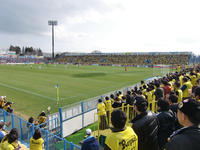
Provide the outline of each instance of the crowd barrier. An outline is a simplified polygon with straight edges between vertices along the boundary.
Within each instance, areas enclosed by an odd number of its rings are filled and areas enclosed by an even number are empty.
[[[60,137],[60,130],[58,125],[57,127],[58,121],[58,120],[54,118],[53,120],[49,120],[43,124],[37,125],[31,124],[19,117],[11,113],[9,113],[2,109],[0,109],[0,120],[1,120],[7,123],[10,123],[10,127],[9,125],[6,130],[9,131],[13,128],[17,128],[17,129],[19,133],[19,140],[20,142],[28,147],[29,147],[29,141],[32,136],[33,136],[35,127],[36,128],[39,128],[42,134],[42,138],[44,139],[44,148],[47,150],[78,150],[82,149],[78,146],[70,142],[69,142],[63,138]],[[50,133],[53,132],[55,133]],[[54,124],[54,128],[53,126]]]

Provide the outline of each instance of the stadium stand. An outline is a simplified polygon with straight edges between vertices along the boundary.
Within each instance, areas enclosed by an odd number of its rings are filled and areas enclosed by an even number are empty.
[[[94,54],[90,53],[80,54],[76,53],[72,54],[66,53],[61,54],[59,58],[55,59],[57,63],[66,63],[77,64],[90,65],[94,64],[105,65],[111,65],[116,64],[123,65],[125,64],[133,66],[140,65],[151,65],[162,64],[167,65],[172,64],[178,64],[183,65],[188,64],[188,62],[191,57],[192,53],[188,53],[184,52],[186,53],[110,53]]]

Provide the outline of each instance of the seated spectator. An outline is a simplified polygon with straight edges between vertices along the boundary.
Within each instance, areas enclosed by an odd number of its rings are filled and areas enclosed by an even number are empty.
[[[43,149],[43,145],[44,141],[41,136],[41,133],[39,129],[35,129],[35,131],[33,137],[30,138],[30,150],[42,150]]]
[[[92,133],[91,129],[86,129],[86,137],[83,142],[81,148],[81,150],[100,150],[100,145],[94,136],[91,135]]]
[[[5,132],[3,132],[4,124],[4,122],[0,122],[0,143],[5,135]]]
[[[147,111],[148,106],[148,102],[147,101],[144,97],[140,96],[136,96],[135,99],[135,101],[134,108],[137,114],[137,115],[132,121],[133,125],[132,126],[133,130],[134,130],[138,137],[138,150],[158,150],[157,131],[158,133],[158,120],[156,114],[150,111]]]
[[[31,117],[28,119],[27,126],[29,129],[32,125],[34,121],[34,119],[35,118]]]
[[[0,108],[3,109],[5,105],[6,101],[5,100],[5,96],[1,96],[0,99]]]
[[[169,111],[169,104],[166,100],[162,99],[158,101],[157,107],[159,114],[157,116],[159,122],[158,135],[158,139],[159,149],[162,150],[164,149],[167,142],[167,140],[173,132],[175,129],[175,120],[176,118],[174,114],[170,109]]]
[[[38,118],[38,123],[40,126],[41,127],[45,127],[47,125],[43,123],[47,122],[46,121],[46,115],[44,111],[42,111]],[[44,125],[41,125],[42,124]]]
[[[20,149],[20,146],[18,142],[18,136],[19,138],[18,132],[16,128],[13,128],[9,133],[8,135],[4,136],[4,137],[1,142],[0,147],[1,150],[11,150]]]
[[[14,112],[13,111],[12,107],[11,109],[11,104],[13,104],[13,102],[7,102],[4,106],[4,110],[10,113]]]
[[[199,126],[200,122],[200,103],[197,101],[193,99],[186,99],[179,103],[178,110],[178,115],[177,113],[179,123],[184,127],[178,130],[172,135],[171,136],[167,145],[166,150],[199,150],[200,148],[200,130]]]
[[[106,138],[104,150],[119,150],[126,149],[137,150],[138,145],[138,141],[137,136],[131,127],[127,127],[125,126],[127,119],[126,113],[119,109],[117,109],[113,111],[111,115],[111,120],[113,127],[111,130],[112,130],[112,133],[107,136]]]

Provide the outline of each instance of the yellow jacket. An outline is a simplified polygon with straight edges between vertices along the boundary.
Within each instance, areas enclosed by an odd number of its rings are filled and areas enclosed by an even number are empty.
[[[138,139],[136,134],[131,127],[127,127],[124,131],[117,132],[113,132],[106,137],[106,139],[105,143],[110,149],[115,150],[138,150]]]
[[[30,140],[30,150],[42,150],[42,146],[44,142],[45,141],[41,138],[40,138],[36,140],[32,137]]]

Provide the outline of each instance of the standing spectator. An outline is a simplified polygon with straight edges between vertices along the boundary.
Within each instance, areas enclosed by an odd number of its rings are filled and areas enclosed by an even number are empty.
[[[116,96],[114,103],[112,105],[113,108],[118,108],[122,106],[122,104],[121,100],[117,97]]]
[[[1,142],[0,147],[1,150],[13,150],[20,149],[20,147],[18,141],[18,136],[19,138],[18,132],[16,128],[13,128],[9,133],[9,134],[4,137]]]
[[[105,129],[107,127],[106,122],[106,112],[105,105],[100,98],[98,101],[97,109],[98,113],[98,118],[100,118],[100,125],[99,125],[101,130]]]
[[[138,137],[138,150],[158,150],[157,131],[158,133],[158,122],[156,114],[150,111],[147,111],[148,106],[148,102],[147,101],[144,97],[140,96],[137,96],[136,95],[134,108],[137,114],[137,115],[132,121],[133,125],[132,126],[133,130],[134,130]]]
[[[104,150],[121,150],[126,149],[137,150],[138,145],[138,141],[137,136],[131,127],[127,127],[125,126],[127,119],[126,113],[119,109],[117,109],[113,111],[111,115],[111,121],[114,128],[110,129],[112,130],[112,133],[107,136],[106,138]]]
[[[182,90],[180,88],[181,84],[180,86],[180,82],[176,81],[174,84],[175,90],[175,92],[178,97],[178,103],[182,101],[183,95]]]
[[[110,118],[112,110],[113,109],[112,106],[111,99],[110,101],[109,97],[106,96],[105,98],[105,102],[103,103],[105,103],[106,113],[108,122],[108,126],[110,123]]]
[[[177,113],[179,123],[184,127],[178,130],[170,137],[169,142],[167,145],[166,150],[199,150],[200,148],[200,130],[199,126],[200,122],[200,103],[197,101],[193,99],[186,99],[179,103],[178,111],[178,115]]]
[[[110,97],[111,103],[113,104],[115,100],[114,101],[115,98],[113,94],[111,94]]]
[[[163,98],[164,98],[164,93],[163,88],[160,87],[160,83],[156,82],[158,83],[155,83],[156,89],[154,93],[155,97],[155,100],[158,101],[158,99]]]
[[[169,103],[165,100],[159,100],[157,106],[158,112],[160,112],[157,116],[159,122],[158,135],[158,139],[159,149],[162,150],[164,149],[167,142],[167,140],[173,132],[175,129],[175,117],[174,113],[170,110],[169,109]]]
[[[194,96],[195,94],[195,99],[200,102],[200,87],[198,87],[195,89]]]
[[[43,145],[44,141],[41,136],[41,133],[39,129],[35,129],[35,131],[33,137],[30,138],[30,150],[42,150]]]
[[[171,91],[171,87],[169,83],[168,84],[167,80],[163,80],[163,82],[162,82],[164,86],[163,88],[164,92],[164,96],[165,98],[169,96],[167,95],[169,95]]]
[[[189,91],[191,88],[191,86],[189,82],[187,77],[184,77],[183,80],[183,87],[182,85],[181,89],[183,93],[183,99],[185,99],[189,98]]]
[[[86,133],[87,137],[86,138],[83,142],[82,147],[81,145],[81,150],[100,150],[100,146],[97,140],[92,136],[91,135],[92,132],[91,129],[86,129]]]

